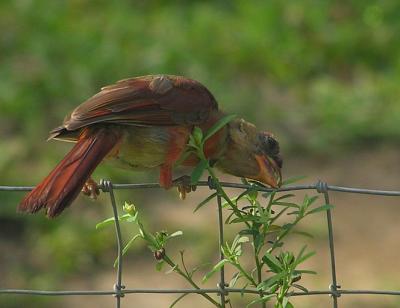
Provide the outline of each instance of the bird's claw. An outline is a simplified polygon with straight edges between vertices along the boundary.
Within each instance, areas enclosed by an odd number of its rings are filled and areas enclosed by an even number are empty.
[[[185,175],[178,178],[173,181],[173,184],[175,184],[179,193],[179,196],[181,200],[184,200],[186,197],[187,193],[189,193],[196,190],[197,188],[197,186],[196,185],[192,185],[191,181],[191,177],[187,175]]]
[[[91,178],[89,178],[84,185],[82,189],[82,192],[83,194],[88,196],[93,199],[97,199],[97,197],[100,193],[100,190],[98,184]]]

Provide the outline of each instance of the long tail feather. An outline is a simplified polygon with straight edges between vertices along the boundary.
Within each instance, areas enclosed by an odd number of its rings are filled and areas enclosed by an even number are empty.
[[[119,131],[109,128],[88,128],[83,131],[74,147],[44,180],[28,194],[24,198],[19,205],[18,210],[23,212],[34,213],[45,207],[48,218],[52,218],[60,214],[65,208],[69,206],[78,195],[85,183],[96,167],[103,159],[114,147],[118,143],[120,136]]]

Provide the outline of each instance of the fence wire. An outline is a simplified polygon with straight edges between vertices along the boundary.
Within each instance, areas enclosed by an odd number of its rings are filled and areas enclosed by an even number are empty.
[[[116,307],[121,308],[121,298],[128,294],[219,294],[221,308],[226,306],[226,297],[229,293],[254,294],[260,294],[260,291],[253,289],[229,288],[225,281],[224,266],[220,270],[220,278],[216,288],[186,289],[130,289],[126,288],[122,281],[123,267],[123,260],[122,255],[123,243],[118,216],[118,211],[114,194],[114,190],[127,189],[153,189],[160,188],[160,184],[152,183],[128,184],[113,184],[111,181],[101,180],[99,187],[102,191],[109,194],[111,206],[113,211],[115,230],[117,245],[117,252],[118,266],[116,272],[116,280],[112,290],[80,290],[72,291],[62,290],[58,291],[15,289],[0,289],[0,294],[11,294],[45,296],[108,296],[113,295],[116,299]],[[400,296],[400,290],[370,290],[342,289],[337,281],[334,242],[334,236],[332,218],[333,214],[333,210],[327,210],[326,214],[327,218],[328,237],[331,271],[331,282],[327,290],[311,290],[307,292],[291,292],[288,296],[297,296],[328,295],[332,297],[332,307],[338,308],[338,298],[343,295],[383,295]],[[330,204],[330,199],[329,192],[351,193],[384,196],[400,196],[400,191],[393,191],[370,189],[362,189],[358,188],[329,185],[325,182],[320,181],[315,184],[290,186],[274,190],[280,192],[286,191],[315,190],[324,197],[326,204]],[[224,228],[221,201],[221,197],[218,196],[217,201],[219,240],[219,248],[224,242]],[[0,191],[30,191],[34,187],[18,186],[0,186]],[[221,182],[222,186],[228,188],[246,189],[251,188],[247,185],[233,183]],[[208,181],[200,181],[197,186],[206,186],[213,190],[213,185]],[[268,192],[273,190],[270,188],[257,187],[257,191]],[[225,257],[220,252],[220,261]]]

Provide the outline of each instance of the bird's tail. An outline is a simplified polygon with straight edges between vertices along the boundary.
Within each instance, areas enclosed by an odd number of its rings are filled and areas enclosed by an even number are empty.
[[[58,215],[67,207],[68,207],[77,196],[96,167],[109,152],[113,149],[120,139],[121,135],[116,129],[93,127],[95,128],[87,128],[83,130],[77,142],[71,150],[46,178],[23,199],[19,205],[18,210],[23,212],[34,213],[45,207],[48,218],[52,218]]]

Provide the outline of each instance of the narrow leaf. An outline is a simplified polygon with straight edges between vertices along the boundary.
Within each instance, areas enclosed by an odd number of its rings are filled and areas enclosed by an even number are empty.
[[[261,298],[256,299],[252,301],[248,304],[247,304],[246,308],[250,307],[255,304],[264,303],[268,301],[272,298],[275,297],[275,294],[270,294],[265,296],[264,296]]]
[[[308,270],[296,270],[293,272],[295,275],[300,274],[311,274],[316,275],[317,273],[316,271]]]
[[[284,306],[284,308],[294,308],[293,304],[291,304],[288,300]],[[285,298],[287,298],[286,296]]]
[[[294,266],[296,266],[302,263],[307,259],[316,254],[315,252],[311,252],[307,254],[296,259],[295,263],[296,265]]]
[[[285,276],[287,274],[283,271],[267,279],[262,282],[257,286],[257,290],[265,290],[272,286],[273,285]]]
[[[192,172],[191,177],[191,183],[192,185],[196,185],[201,177],[204,171],[207,167],[208,165],[208,161],[206,160],[201,160],[197,165]]]
[[[313,209],[308,212],[307,211],[307,215],[313,214],[319,212],[326,211],[332,209],[333,209],[333,205],[327,204],[324,205]]]
[[[174,166],[178,166],[182,164],[192,153],[193,155],[193,151],[187,150],[186,150],[174,164]]]
[[[159,261],[158,263],[157,261],[155,268],[156,266],[156,270],[160,272],[161,271],[163,266],[165,263],[164,261]]]
[[[303,286],[302,286],[298,284],[292,284],[292,287],[296,288],[306,293],[308,293],[308,289]]]
[[[285,194],[281,196],[280,196],[273,201],[278,201],[289,198],[296,196],[293,194]]]
[[[135,234],[137,235],[133,236],[125,246],[122,251],[122,255],[123,257],[134,242],[138,237],[141,237],[141,234]],[[118,263],[118,259],[117,257],[114,263],[114,267],[116,267]]]
[[[193,129],[192,134],[194,141],[196,145],[200,145],[202,141],[203,137],[203,133],[201,129],[202,128],[200,128],[196,126]]]
[[[114,223],[115,219],[114,217],[111,217],[107,219],[102,221],[102,222],[97,223],[95,227],[97,229],[99,229],[111,224]]]
[[[229,283],[229,287],[232,288],[233,288],[238,280],[241,276],[239,272],[236,272],[233,276]]]
[[[176,263],[174,266],[169,269],[169,270],[164,273],[166,274],[170,274],[175,271],[178,267],[178,266]]]
[[[287,179],[282,182],[282,186],[287,186],[285,185],[291,184],[295,182],[297,182],[306,178],[308,177],[306,176],[297,176],[295,177],[294,177]]]
[[[219,271],[221,267],[222,267],[227,263],[229,263],[229,260],[225,259],[224,259],[220,261],[213,267],[213,269],[204,276],[202,280],[203,284],[205,282],[213,275],[218,271]]]
[[[299,208],[299,206],[297,204],[289,202],[285,202],[279,201],[275,202],[275,201],[271,204],[276,205],[284,206],[286,207]]]
[[[183,234],[183,232],[179,230],[180,231],[177,231],[173,233],[168,236],[168,239],[179,236],[182,236]]]
[[[282,268],[280,263],[278,259],[274,256],[267,252],[263,257],[262,259],[264,262],[273,272],[278,273],[282,271]]]
[[[203,139],[203,143],[216,133],[222,128],[238,116],[234,115],[227,115],[222,118],[216,123],[208,130],[207,131]]]
[[[307,232],[303,231],[294,231],[291,233],[296,234],[302,235],[309,238],[313,238],[315,237],[311,234]]]
[[[110,218],[103,220],[103,221],[96,224],[96,229],[99,229],[114,223],[115,219],[114,217],[110,217]],[[132,216],[129,214],[125,214],[121,216],[118,217],[119,221],[123,221],[127,219]]]
[[[205,199],[197,205],[197,206],[194,210],[193,212],[196,212],[197,211],[206,204],[210,201],[219,194],[216,192],[212,194]]]
[[[190,294],[191,293],[187,293],[183,294],[176,299],[169,307],[169,308],[173,308],[176,304],[186,296]]]

